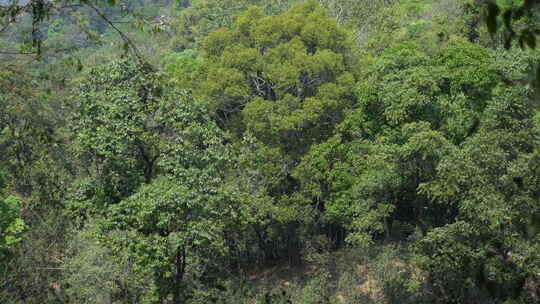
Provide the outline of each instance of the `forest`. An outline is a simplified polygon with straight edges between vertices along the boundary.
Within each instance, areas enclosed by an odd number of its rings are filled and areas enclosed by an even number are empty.
[[[209,303],[236,304],[527,304],[540,303],[540,48],[540,0],[0,0],[0,303],[195,304]]]

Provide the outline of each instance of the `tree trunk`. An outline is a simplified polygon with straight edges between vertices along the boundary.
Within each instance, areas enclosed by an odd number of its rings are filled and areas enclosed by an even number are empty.
[[[176,271],[173,284],[173,304],[179,304],[183,303],[184,299],[184,291],[183,280],[185,272],[186,260],[186,251],[184,246],[178,248],[176,254],[175,261]]]

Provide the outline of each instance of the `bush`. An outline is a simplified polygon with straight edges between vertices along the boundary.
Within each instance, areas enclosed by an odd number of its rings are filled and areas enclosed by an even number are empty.
[[[67,258],[64,265],[63,282],[66,292],[66,303],[144,303],[143,296],[152,287],[145,284],[145,280],[137,275],[130,262],[114,256],[109,249],[101,245],[96,235],[96,228],[89,224],[86,228],[75,234],[68,244]]]

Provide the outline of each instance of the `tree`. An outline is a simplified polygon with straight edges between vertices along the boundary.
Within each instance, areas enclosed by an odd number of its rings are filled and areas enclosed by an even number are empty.
[[[353,100],[348,92],[355,80],[350,70],[353,63],[349,53],[351,44],[346,31],[338,27],[335,21],[327,17],[324,10],[313,1],[297,5],[282,15],[266,17],[259,8],[251,8],[237,18],[231,29],[217,31],[209,35],[204,44],[206,75],[202,91],[214,101],[217,118],[222,125],[240,130],[244,128],[252,132],[257,137],[267,143],[280,146],[290,150],[292,142],[300,141],[306,147],[319,138],[326,136],[330,126],[339,121],[341,110],[351,104]],[[329,127],[320,129],[325,121]]]
[[[315,231],[317,224],[302,225],[310,219],[315,219],[316,202],[312,202],[298,195],[298,182],[292,174],[293,169],[312,145],[320,142],[331,136],[334,126],[342,120],[344,109],[350,108],[355,101],[352,91],[355,81],[354,69],[355,59],[352,53],[353,44],[348,31],[338,26],[336,20],[328,16],[325,10],[314,0],[297,4],[282,14],[266,16],[261,8],[251,7],[237,17],[229,29],[220,29],[210,34],[202,44],[203,64],[200,71],[202,76],[201,85],[195,92],[203,98],[210,100],[214,118],[222,128],[229,131],[238,138],[245,136],[254,137],[258,145],[253,146],[266,162],[262,169],[251,167],[267,179],[262,193],[273,202],[268,214],[257,228],[260,247],[268,248],[274,258],[289,256],[289,261],[299,261],[302,236],[292,231]]]
[[[73,95],[71,123],[71,131],[75,134],[74,143],[75,151],[83,163],[83,175],[90,179],[80,179],[78,192],[83,196],[74,197],[73,203],[80,206],[74,208],[80,211],[86,208],[98,208],[102,204],[110,204],[118,202],[134,193],[141,184],[150,184],[155,177],[161,174],[174,153],[180,153],[186,144],[211,147],[220,137],[213,138],[215,130],[211,128],[205,131],[197,127],[207,122],[204,103],[191,99],[187,92],[167,87],[159,74],[146,65],[142,66],[131,60],[125,59],[88,71],[86,79],[82,80]],[[201,134],[196,135],[209,142],[201,142],[184,131],[195,127]],[[91,197],[98,205],[81,203]],[[173,171],[177,169],[168,167]]]
[[[493,97],[492,90],[499,80],[495,74],[493,58],[484,49],[462,39],[454,38],[428,56],[420,46],[410,42],[399,42],[374,56],[366,55],[371,65],[365,68],[356,89],[358,103],[355,109],[347,111],[345,120],[337,126],[332,137],[327,141],[313,147],[292,174],[301,182],[300,191],[307,199],[316,201],[327,224],[345,227],[349,234],[349,240],[368,245],[372,239],[388,238],[393,236],[393,222],[405,224],[404,235],[410,234],[417,228],[424,235],[432,228],[452,221],[455,211],[450,208],[442,208],[418,190],[423,183],[434,180],[439,162],[473,133],[489,99]]]
[[[234,213],[234,208],[222,194],[216,192],[216,186],[212,181],[199,179],[195,176],[185,176],[186,180],[167,177],[158,178],[149,185],[144,186],[134,195],[110,209],[110,216],[107,220],[108,242],[116,256],[127,255],[134,263],[140,274],[151,276],[156,290],[156,296],[162,301],[172,296],[172,303],[181,303],[186,300],[198,281],[210,283],[220,276],[219,269],[224,266],[223,259],[226,249],[223,232],[228,220]],[[201,184],[196,186],[193,182]]]
[[[0,73],[0,165],[9,181],[9,192],[4,194],[12,196],[8,209],[21,214],[26,224],[25,236],[10,252],[12,260],[7,264],[8,270],[2,278],[2,302],[11,301],[44,301],[48,296],[49,289],[58,277],[58,271],[48,270],[59,266],[58,258],[61,254],[67,221],[60,221],[66,191],[73,175],[71,157],[66,148],[69,141],[63,129],[66,112],[59,104],[56,98],[51,98],[49,83],[40,75],[33,74],[23,66],[6,64]],[[62,96],[63,91],[59,88],[57,97]],[[15,196],[18,203],[14,204]]]
[[[478,133],[470,137],[456,150],[442,159],[437,169],[437,177],[432,181],[421,186],[421,192],[446,205],[454,206],[458,212],[455,223],[436,229],[420,242],[418,251],[422,258],[422,265],[430,274],[436,290],[450,302],[460,299],[465,301],[474,295],[463,290],[475,288],[493,299],[511,300],[539,298],[534,286],[538,285],[537,266],[540,260],[537,253],[539,208],[538,199],[538,128],[536,121],[531,89],[501,87],[496,90],[495,98],[489,103],[482,116],[482,122]],[[449,270],[454,267],[453,259],[460,259],[460,269]]]
[[[97,219],[100,231],[99,237],[106,245],[105,250],[111,250],[113,259],[124,257],[133,261],[135,276],[152,279],[141,283],[152,287],[145,291],[143,296],[166,301],[170,295],[176,304],[188,297],[187,276],[202,280],[213,280],[214,267],[221,266],[218,258],[226,248],[223,244],[225,238],[224,227],[238,220],[240,210],[236,210],[221,184],[227,163],[231,158],[226,145],[227,137],[209,117],[206,103],[191,98],[187,92],[169,87],[159,73],[128,59],[111,63],[88,72],[88,78],[81,82],[74,99],[72,127],[76,136],[75,141],[88,175],[75,183],[68,207],[72,216],[79,217],[83,225],[88,217]]]

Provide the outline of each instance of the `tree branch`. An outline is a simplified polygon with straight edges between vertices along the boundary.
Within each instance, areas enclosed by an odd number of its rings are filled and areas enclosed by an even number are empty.
[[[145,62],[142,57],[140,52],[131,39],[115,25],[115,23],[110,20],[100,9],[93,4],[89,2],[85,2],[86,5],[92,9],[107,23],[115,30],[129,47],[135,56],[141,63],[145,63]]]

